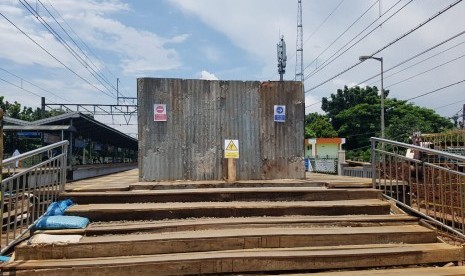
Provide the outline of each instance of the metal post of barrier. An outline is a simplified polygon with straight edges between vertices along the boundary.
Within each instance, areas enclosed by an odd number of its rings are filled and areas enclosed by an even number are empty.
[[[47,208],[58,196],[59,192],[64,191],[66,180],[66,166],[68,141],[63,141],[50,145],[3,160],[2,164],[4,168],[8,168],[8,174],[6,178],[1,180],[1,206],[0,213],[3,218],[0,223],[1,234],[0,239],[0,255],[6,252],[20,239],[33,228],[34,223],[42,216]],[[27,160],[41,160],[36,165],[33,161],[30,167],[24,167],[20,170],[16,170],[16,162]],[[60,154],[55,155],[50,153],[61,150]],[[46,160],[42,159],[45,153],[49,158]]]
[[[4,149],[3,142],[3,120],[4,114],[3,109],[0,108],[0,182],[2,179],[2,165]]]
[[[377,176],[376,169],[376,151],[375,153],[376,145],[376,141],[372,139],[371,140],[371,157],[372,175],[372,184],[373,188],[376,188],[376,174]]]
[[[380,186],[384,186],[384,197],[395,202],[398,206],[423,218],[442,231],[446,231],[462,240],[465,240],[465,208],[463,198],[463,186],[465,186],[465,174],[460,166],[465,163],[465,156],[445,151],[448,149],[440,150],[372,137],[372,155],[373,185],[375,185],[378,178]],[[407,150],[417,152],[416,156],[406,156]],[[381,143],[380,149],[375,147]],[[382,147],[383,143],[386,147]]]
[[[0,223],[0,234],[3,234],[1,229],[3,229],[3,218],[4,198],[4,189],[2,184],[3,174],[3,168],[2,166],[4,149],[3,144],[3,119],[4,113],[3,109],[0,108],[0,186],[1,184],[0,193],[0,216],[2,217],[2,221]],[[3,240],[2,235],[0,235],[0,248],[1,248]]]

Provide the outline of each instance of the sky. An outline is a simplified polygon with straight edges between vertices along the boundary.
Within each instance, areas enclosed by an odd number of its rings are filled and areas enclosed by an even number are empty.
[[[9,101],[17,101],[25,106],[40,107],[40,96],[46,97],[46,103],[116,104],[116,78],[120,79],[118,89],[121,96],[136,97],[136,79],[143,77],[191,78],[230,80],[277,80],[276,44],[282,34],[286,42],[288,62],[284,79],[295,80],[297,21],[297,0],[112,0],[0,0],[0,95]],[[406,100],[464,80],[465,52],[465,24],[465,3],[460,2],[410,34],[404,35],[457,1],[417,0],[302,0],[305,79],[306,112],[321,112],[319,101],[347,85],[379,85],[380,76],[366,80],[380,73],[380,61],[368,60],[359,64],[359,56],[366,55],[384,58],[384,87],[390,90],[389,97]],[[465,100],[464,82],[412,100],[417,105],[434,109],[448,118],[461,110]],[[122,117],[96,116],[97,119],[133,136],[137,133],[136,118],[132,117],[129,127]],[[352,70],[339,74],[354,65]]]

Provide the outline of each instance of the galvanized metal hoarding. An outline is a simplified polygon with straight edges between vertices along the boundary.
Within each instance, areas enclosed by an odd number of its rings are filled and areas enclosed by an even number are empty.
[[[237,180],[287,178],[304,178],[304,96],[302,84],[298,82],[218,81],[153,78],[139,78],[138,83],[139,164],[140,181],[183,180],[222,180],[227,173],[223,156],[224,139],[239,139],[240,151],[237,161]],[[274,105],[285,105],[285,122],[275,122],[273,118]],[[162,112],[166,112],[166,122],[155,118],[165,118]]]

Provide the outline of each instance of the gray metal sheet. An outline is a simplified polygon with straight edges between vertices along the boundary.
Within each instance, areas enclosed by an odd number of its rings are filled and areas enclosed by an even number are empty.
[[[270,82],[262,83],[255,81],[217,81],[170,79],[140,78],[138,84],[139,162],[140,179],[144,181],[177,180],[216,180],[225,178],[225,161],[223,157],[224,139],[239,139],[240,157],[237,161],[237,180],[281,178],[304,178],[303,158],[304,154],[303,135],[304,109],[304,97],[301,82]],[[168,122],[153,122],[153,107],[156,103],[167,104]],[[287,108],[287,119],[285,123],[273,123],[273,104],[285,104]]]

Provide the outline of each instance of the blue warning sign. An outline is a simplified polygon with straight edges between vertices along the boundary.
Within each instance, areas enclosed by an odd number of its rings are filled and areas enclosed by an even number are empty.
[[[286,111],[285,113],[286,108],[285,105],[274,105],[274,122],[285,122],[286,118]]]

